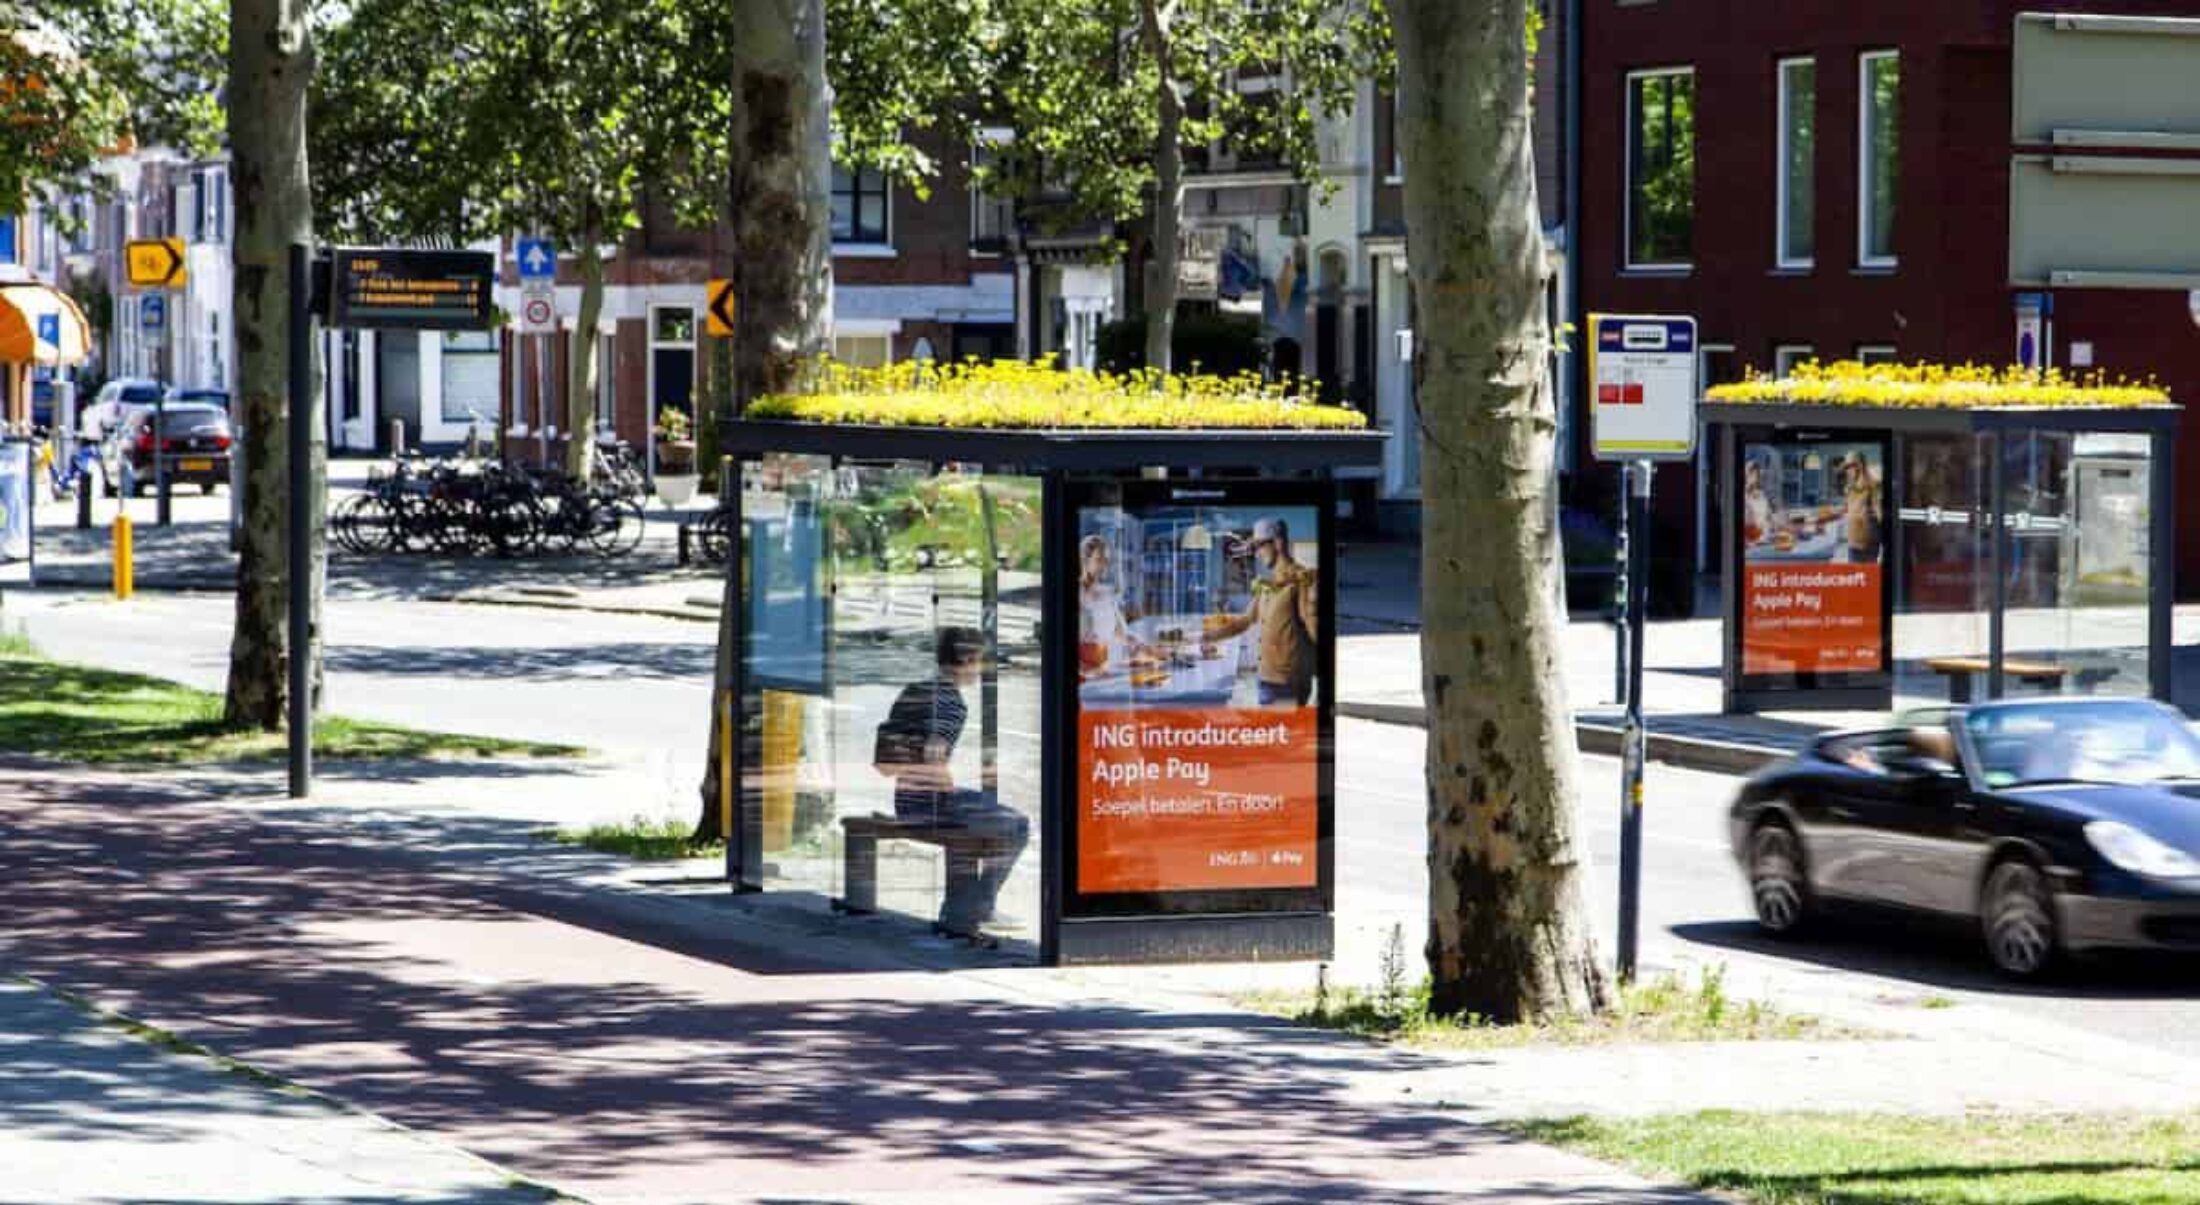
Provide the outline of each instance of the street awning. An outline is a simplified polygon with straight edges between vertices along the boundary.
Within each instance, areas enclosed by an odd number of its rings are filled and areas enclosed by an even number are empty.
[[[92,337],[85,316],[70,297],[48,285],[34,282],[0,282],[0,363],[71,366],[83,363],[89,355]]]

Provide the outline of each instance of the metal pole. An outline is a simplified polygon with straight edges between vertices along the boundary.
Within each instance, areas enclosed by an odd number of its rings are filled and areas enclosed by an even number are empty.
[[[1614,701],[1624,703],[1628,696],[1630,649],[1629,632],[1633,577],[1632,573],[1630,507],[1625,497],[1632,471],[1631,466],[1622,466],[1622,500],[1620,505],[1616,549],[1616,577],[1613,596],[1615,651]]]
[[[155,398],[152,448],[154,461],[156,500],[156,524],[165,527],[171,524],[171,504],[168,477],[167,434],[165,420],[165,389]]]
[[[289,256],[288,395],[288,558],[288,680],[289,796],[304,799],[311,791],[312,698],[311,563],[310,519],[311,329],[313,312],[310,249],[306,243],[292,243]]]
[[[1625,509],[1629,515],[1628,568],[1629,612],[1633,619],[1628,635],[1625,738],[1623,756],[1618,957],[1618,973],[1622,981],[1632,981],[1636,974],[1641,876],[1643,783],[1647,751],[1647,737],[1642,710],[1642,668],[1646,604],[1649,499],[1654,465],[1647,461],[1628,465]]]

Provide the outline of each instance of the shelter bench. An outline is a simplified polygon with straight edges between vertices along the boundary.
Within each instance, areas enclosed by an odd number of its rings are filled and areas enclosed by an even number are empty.
[[[2067,680],[2074,679],[2085,691],[2114,675],[2113,671],[2096,668],[2076,668],[2054,663],[2004,658],[2003,675],[2026,684],[2060,691]],[[1966,704],[1974,701],[1973,676],[1990,673],[1991,664],[1988,658],[1971,656],[1929,658],[1925,663],[1927,668],[1949,678],[1949,701],[1953,704]]]
[[[900,840],[940,847],[948,858],[950,875],[975,873],[979,860],[1008,852],[1012,844],[998,836],[953,825],[921,820],[908,820],[884,814],[843,817],[843,893],[832,901],[834,911],[855,915],[870,914],[877,910],[877,846],[880,840]]]

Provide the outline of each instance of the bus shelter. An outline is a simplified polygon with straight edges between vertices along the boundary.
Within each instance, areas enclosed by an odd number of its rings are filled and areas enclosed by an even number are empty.
[[[1378,464],[1384,435],[1364,430],[1021,430],[890,427],[752,419],[721,424],[734,552],[727,571],[738,637],[719,670],[731,737],[722,747],[728,877],[739,890],[807,893],[853,923],[995,943],[1044,963],[1325,958],[1333,946],[1336,467]]]
[[[2173,587],[2167,553],[2174,545],[2173,454],[2179,410],[2152,387],[2075,385],[2016,374],[1952,384],[1938,373],[1896,369],[1885,383],[1868,377],[1756,382],[1712,390],[1703,411],[1714,443],[1723,545],[1724,695],[1726,710],[1874,709],[2036,694],[2171,695]]]

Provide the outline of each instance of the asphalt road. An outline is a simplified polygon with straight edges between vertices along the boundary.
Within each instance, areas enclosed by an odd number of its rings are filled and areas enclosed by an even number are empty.
[[[332,598],[327,607],[330,710],[429,727],[669,755],[677,776],[689,749],[699,761],[705,737],[712,630],[706,623],[527,609]],[[1727,777],[1654,766],[1648,786],[1643,912],[1645,964],[1669,963],[1678,955],[1813,973],[1863,972],[1891,993],[2019,1010],[2038,1018],[2181,1052],[2200,1053],[2200,970],[2156,960],[2111,963],[2062,986],[2017,990],[1991,976],[1969,933],[1936,934],[1887,925],[1848,924],[1809,944],[1773,946],[1758,939],[1748,923],[1747,900],[1726,847],[1723,816],[1736,783]],[[1422,851],[1421,733],[1409,728],[1347,721],[1340,740],[1339,907],[1344,925],[1402,928],[1408,951],[1420,948],[1426,883]],[[224,671],[231,602],[224,596],[144,596],[131,604],[15,594],[6,613],[54,656],[149,672],[217,689]],[[1618,768],[1610,759],[1585,758],[1583,826],[1592,860],[1591,907],[1604,942],[1613,937],[1618,836]],[[1006,713],[1004,741],[1028,736],[1026,721]]]

